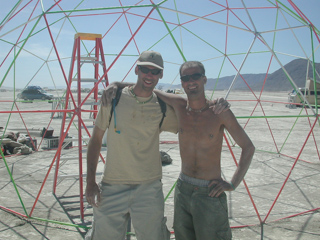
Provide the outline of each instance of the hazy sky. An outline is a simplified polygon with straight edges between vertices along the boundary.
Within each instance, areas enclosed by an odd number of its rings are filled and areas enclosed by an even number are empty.
[[[103,1],[99,0],[73,1],[62,0],[50,10],[56,1],[51,0],[41,1],[9,1],[1,0],[0,23],[0,86],[22,88],[28,85],[39,85],[44,87],[65,86],[65,79],[69,74],[74,36],[77,31],[103,34],[103,46],[108,70],[107,74],[110,81],[123,81],[133,82],[137,80],[133,70],[137,57],[142,51],[150,49],[161,52],[165,61],[164,77],[160,82],[179,84],[178,71],[180,64],[187,60],[198,60],[204,63],[209,78],[215,78],[243,73],[271,73],[287,63],[297,58],[306,58],[320,63],[319,44],[320,34],[312,33],[290,4],[294,3],[315,26],[320,30],[320,0],[294,0],[290,1],[260,0],[220,0],[216,1],[200,0],[195,1],[189,0],[166,1],[153,11],[149,1]],[[92,41],[85,41],[80,53],[84,55],[92,51],[94,45]],[[83,77],[93,77],[93,66],[84,66],[81,73]],[[126,8],[136,4],[141,7]],[[57,58],[61,58],[61,67],[59,63]],[[43,10],[48,13],[43,15]]]

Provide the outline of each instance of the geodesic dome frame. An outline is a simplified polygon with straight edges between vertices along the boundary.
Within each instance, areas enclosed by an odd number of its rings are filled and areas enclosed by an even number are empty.
[[[68,1],[20,1],[7,5],[8,14],[0,20],[0,44],[1,48],[0,85],[1,89],[12,89],[12,99],[0,99],[9,104],[7,109],[0,112],[2,116],[8,116],[5,130],[10,129],[12,116],[18,116],[24,124],[24,128],[28,129],[30,124],[24,121],[23,114],[64,113],[74,114],[80,109],[74,104],[71,109],[21,110],[23,102],[17,98],[17,89],[30,85],[50,86],[56,89],[62,88],[72,90],[68,85],[68,69],[70,65],[74,36],[78,32],[102,33],[102,42],[107,69],[99,74],[99,82],[92,87],[88,96],[96,89],[106,86],[100,81],[106,77],[111,81],[135,81],[133,68],[140,52],[149,49],[161,52],[165,61],[164,81],[169,84],[177,84],[179,65],[187,60],[199,60],[206,65],[206,75],[215,78],[217,82],[225,75],[235,75],[234,79],[225,95],[228,100],[233,93],[233,87],[236,82],[243,81],[247,86],[250,97],[246,101],[252,102],[252,110],[246,110],[238,119],[245,119],[244,126],[247,130],[254,119],[263,119],[273,141],[274,145],[261,150],[288,156],[293,158],[292,168],[288,173],[264,220],[260,216],[258,210],[254,207],[260,222],[266,221],[298,161],[303,160],[303,151],[306,145],[311,145],[317,159],[320,159],[317,143],[319,139],[319,123],[318,102],[313,109],[308,102],[297,115],[286,114],[276,116],[264,111],[264,104],[272,101],[264,99],[264,87],[267,82],[267,75],[278,68],[282,69],[293,89],[300,91],[294,79],[285,68],[285,64],[296,58],[304,59],[308,61],[306,80],[311,75],[314,80],[320,79],[315,65],[319,60],[320,33],[316,26],[309,20],[307,12],[301,11],[293,1],[226,1],[163,1],[156,3],[152,1],[138,1],[134,4],[130,1],[109,1],[103,4],[98,1],[80,1],[76,3]],[[297,153],[287,152],[283,149],[295,123],[288,127],[288,134],[280,149],[270,123],[275,118],[287,119],[294,118],[296,122],[306,119],[307,128]],[[243,75],[243,73],[267,73],[262,88],[258,91],[252,90],[252,86]],[[82,42],[83,56],[95,56],[94,45]],[[25,208],[25,216],[30,218],[38,200],[37,197],[30,214]],[[232,140],[226,137],[225,141],[232,153]],[[83,76],[92,75],[92,69],[83,70]],[[8,166],[5,156],[1,153],[4,165]],[[14,177],[7,166],[9,174],[14,184]],[[65,95],[57,92],[56,94],[62,99]],[[285,101],[272,104],[289,104]],[[316,211],[318,207],[309,210]],[[50,127],[51,118],[47,126]],[[254,199],[250,196],[254,206]],[[5,206],[0,207],[9,210]]]

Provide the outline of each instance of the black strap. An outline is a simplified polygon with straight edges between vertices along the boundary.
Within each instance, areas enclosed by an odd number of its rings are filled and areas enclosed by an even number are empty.
[[[166,104],[162,99],[157,96],[158,100],[161,110],[161,111],[163,115],[162,116],[161,122],[160,120],[159,128],[161,128],[164,118],[166,115]]]

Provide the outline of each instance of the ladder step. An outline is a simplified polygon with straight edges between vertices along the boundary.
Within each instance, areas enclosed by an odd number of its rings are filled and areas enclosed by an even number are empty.
[[[61,156],[60,161],[64,161],[75,160],[79,160],[79,158],[77,157],[62,157]]]
[[[82,104],[84,105],[100,105],[100,102],[86,102],[84,103]]]
[[[85,63],[98,64],[103,64],[103,61],[91,61],[83,60],[85,61],[81,60],[80,59],[80,63]]]
[[[72,178],[79,177],[79,174],[71,174],[69,175],[60,175],[57,177],[62,178]],[[81,175],[84,177],[87,175],[85,174]]]
[[[88,129],[94,128],[94,126],[86,126],[87,130]],[[81,126],[82,129],[84,129],[84,126]]]
[[[78,138],[66,138],[65,137],[64,142],[72,142],[77,141],[80,139]],[[90,140],[90,137],[86,136],[88,137],[82,137],[81,140]]]
[[[94,61],[98,59],[95,57],[80,57],[80,62],[81,60],[86,61]],[[76,56],[76,58],[77,58],[77,57]]]
[[[94,119],[88,118],[89,119],[83,118],[82,121],[85,122],[94,122]],[[78,123],[78,119],[74,119],[73,122]],[[66,124],[69,124],[69,122],[66,122]]]
[[[59,175],[58,178],[70,178],[79,177],[79,174],[71,174],[67,175]],[[102,174],[101,172],[97,172],[96,175],[98,175],[98,176]],[[82,174],[82,177],[86,177],[87,174]]]
[[[90,78],[81,78],[81,82],[98,82],[98,79]],[[77,78],[73,78],[72,81],[78,81],[78,79]],[[100,82],[106,82],[106,80],[104,79]]]
[[[96,64],[96,63],[100,64],[104,64],[104,62],[102,61],[97,61],[97,58],[95,57],[80,57],[80,63],[89,63]],[[77,57],[76,58],[77,60]]]

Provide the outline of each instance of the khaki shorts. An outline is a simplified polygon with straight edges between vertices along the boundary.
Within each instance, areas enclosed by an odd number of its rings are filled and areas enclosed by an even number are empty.
[[[137,238],[139,240],[148,240],[152,239],[157,240],[166,240],[170,238],[170,233],[166,226],[166,219],[164,216],[164,200],[161,181],[157,180],[150,183],[130,185],[120,184],[101,184],[101,201],[98,208],[94,207],[93,226],[86,236],[85,240],[103,240],[108,239],[117,240],[121,240],[125,239],[129,217],[131,217],[132,224]]]

